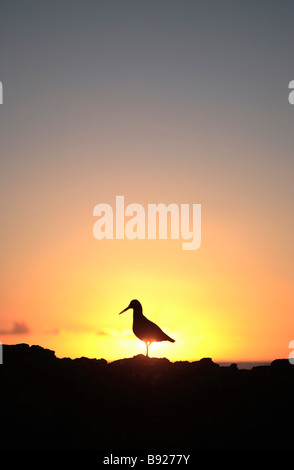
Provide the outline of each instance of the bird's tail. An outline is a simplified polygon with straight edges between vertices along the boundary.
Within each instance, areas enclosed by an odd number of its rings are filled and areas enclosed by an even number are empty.
[[[173,343],[176,341],[167,335],[166,336],[166,340]]]

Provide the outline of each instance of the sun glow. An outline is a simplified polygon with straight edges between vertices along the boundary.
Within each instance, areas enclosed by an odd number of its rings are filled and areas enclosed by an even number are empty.
[[[132,313],[117,314],[136,297],[142,304],[144,314],[163,329],[176,342],[151,343],[149,356],[166,357],[172,360],[197,360],[203,357],[210,357],[214,360],[267,360],[288,355],[293,307],[291,270],[286,261],[291,248],[290,243],[272,245],[267,235],[270,227],[261,225],[255,214],[253,229],[251,217],[223,212],[221,220],[218,213],[203,206],[202,245],[194,252],[179,249],[178,240],[97,240],[93,237],[91,208],[96,197],[96,186],[82,202],[82,210],[77,209],[70,221],[62,219],[69,206],[61,207],[58,199],[54,216],[44,229],[38,224],[38,241],[28,233],[24,250],[21,245],[13,244],[13,258],[9,247],[10,239],[4,240],[4,268],[0,274],[3,304],[6,313],[2,321],[0,341],[4,343],[26,342],[36,344],[55,350],[58,357],[102,357],[109,361],[146,353],[145,344],[135,337],[132,331]],[[140,201],[145,207],[149,200],[142,192],[140,200],[134,192],[128,199]],[[13,328],[15,322],[24,325],[23,333],[17,335]],[[154,187],[154,175],[145,174],[146,185]],[[42,204],[33,199],[35,213],[42,213]],[[174,178],[169,199],[175,200],[174,188],[176,182]],[[57,218],[63,221],[58,231],[54,231]],[[185,188],[179,183],[179,204]],[[277,224],[271,228],[272,236],[281,229]],[[158,193],[153,200],[169,200]],[[110,196],[103,187],[104,200],[109,200]],[[278,316],[283,314],[283,322],[277,325]],[[53,197],[50,189],[47,203]],[[191,194],[186,193],[187,200],[191,200]],[[85,217],[85,207],[90,209]],[[70,191],[69,198],[75,195]],[[167,189],[171,183],[167,181]]]

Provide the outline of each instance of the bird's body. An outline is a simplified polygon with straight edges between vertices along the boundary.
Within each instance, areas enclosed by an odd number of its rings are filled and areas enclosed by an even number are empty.
[[[119,313],[122,313],[128,309],[133,308],[133,331],[136,336],[141,340],[145,342],[146,346],[146,354],[148,357],[148,349],[149,345],[153,342],[158,342],[165,341],[176,342],[165,333],[154,323],[146,318],[143,314],[142,307],[141,303],[137,300],[132,300],[128,307]]]

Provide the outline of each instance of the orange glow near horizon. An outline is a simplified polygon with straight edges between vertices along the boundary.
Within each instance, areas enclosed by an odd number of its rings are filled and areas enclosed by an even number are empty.
[[[81,239],[82,235],[63,243],[54,251],[33,260],[30,266],[24,263],[19,269],[20,282],[18,289],[18,295],[10,298],[11,318],[16,318],[14,312],[21,312],[30,331],[19,334],[5,334],[12,326],[8,319],[2,326],[0,341],[7,344],[22,342],[39,345],[55,350],[57,357],[81,357],[104,358],[109,361],[145,352],[145,345],[132,333],[132,310],[127,311],[121,316],[117,315],[135,297],[143,304],[143,313],[177,341],[173,344],[168,342],[151,344],[149,351],[151,357],[168,357],[171,361],[182,360],[198,360],[202,357],[210,357],[216,361],[265,361],[288,356],[289,330],[287,326],[291,321],[291,288],[277,278],[274,273],[257,263],[255,252],[257,246],[251,245],[245,230],[232,231],[231,226],[216,226],[204,220],[202,248],[194,252],[182,252],[179,240],[108,240],[98,241],[87,235],[85,240]],[[285,328],[276,329],[278,308],[283,309]],[[260,257],[265,256],[267,249],[265,245]],[[247,256],[245,249],[250,251],[251,256]],[[84,250],[75,251],[83,245]],[[213,237],[216,229],[219,236]]]

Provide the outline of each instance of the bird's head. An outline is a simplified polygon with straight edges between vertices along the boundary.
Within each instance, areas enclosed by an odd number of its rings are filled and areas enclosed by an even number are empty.
[[[139,301],[135,299],[133,300],[132,300],[128,306],[129,307],[127,307],[118,314],[121,314],[129,309],[131,309],[138,310],[138,309],[142,310],[142,307]]]

